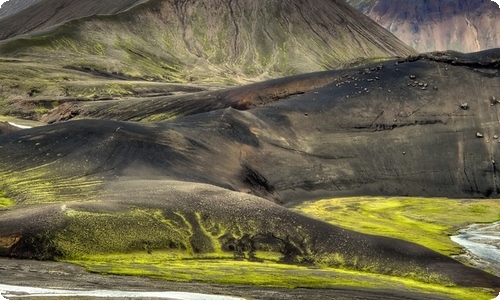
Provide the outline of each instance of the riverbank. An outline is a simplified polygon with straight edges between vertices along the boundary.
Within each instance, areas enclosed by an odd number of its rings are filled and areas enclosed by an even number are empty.
[[[454,258],[469,263],[478,268],[489,271],[498,276],[500,276],[500,222],[494,222],[496,223],[480,224],[473,224],[459,231],[457,235],[451,237],[451,240],[465,248],[467,252]]]

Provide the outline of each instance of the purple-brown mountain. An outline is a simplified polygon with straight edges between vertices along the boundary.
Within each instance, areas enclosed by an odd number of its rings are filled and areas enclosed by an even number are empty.
[[[397,1],[385,0],[345,0],[350,4],[357,8],[394,34],[404,42],[421,52],[448,50],[454,50],[464,52],[471,52],[500,47],[500,10],[497,4],[489,0],[401,0]]]

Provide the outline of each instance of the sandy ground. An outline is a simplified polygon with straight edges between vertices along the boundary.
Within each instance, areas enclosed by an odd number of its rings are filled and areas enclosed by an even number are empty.
[[[417,293],[409,293],[384,289],[377,290],[357,289],[350,288],[346,289],[339,288],[333,289],[281,289],[247,286],[212,285],[196,283],[176,283],[137,277],[105,276],[86,272],[83,268],[65,263],[19,260],[0,258],[0,284],[28,286],[46,288],[75,289],[96,290],[96,289],[152,292],[157,291],[177,291],[221,295],[236,296],[251,300],[256,299],[283,300],[302,299],[318,300],[333,299],[331,300],[356,299],[446,299],[448,298],[433,297]],[[113,299],[111,298],[73,297],[60,297],[56,299]],[[22,298],[25,299],[42,299],[33,297]],[[133,298],[143,300],[152,298]]]

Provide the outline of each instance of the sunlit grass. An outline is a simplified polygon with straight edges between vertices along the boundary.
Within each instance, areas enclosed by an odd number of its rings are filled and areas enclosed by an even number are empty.
[[[151,254],[143,253],[114,254],[83,256],[70,262],[86,267],[89,271],[108,274],[138,276],[146,276],[159,279],[181,282],[199,282],[221,284],[237,284],[289,288],[300,288],[355,287],[361,288],[386,289],[427,293],[435,295],[447,296],[456,299],[491,299],[493,295],[490,290],[461,288],[439,284],[429,284],[406,278],[402,278],[356,271],[330,268],[314,268],[303,266],[284,264],[277,262],[279,255],[265,257],[261,262],[241,261],[232,259],[232,256],[226,256],[219,254],[214,256],[206,255],[198,257],[187,256],[181,252],[157,251]]]
[[[14,205],[15,203],[12,199],[4,197],[6,196],[5,193],[0,191],[0,209],[3,208],[9,207]]]
[[[370,234],[393,237],[417,243],[444,254],[449,255],[461,253],[459,246],[450,240],[449,235],[455,234],[457,230],[473,223],[481,223],[492,222],[500,220],[500,201],[494,200],[465,200],[438,198],[410,198],[354,197],[352,198],[345,198],[327,199],[308,202],[294,208],[297,211],[318,219],[349,229]]]

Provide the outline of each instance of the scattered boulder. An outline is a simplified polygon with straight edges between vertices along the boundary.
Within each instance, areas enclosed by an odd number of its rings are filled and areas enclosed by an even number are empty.
[[[415,75],[410,75],[409,78],[413,80],[417,78],[416,77]]]
[[[500,101],[496,99],[496,98],[495,96],[491,96],[490,99],[490,103],[492,106],[498,104],[496,103],[500,103]]]
[[[469,108],[469,107],[468,103],[464,102],[465,103],[461,103],[460,108],[463,110],[468,110]]]
[[[500,137],[498,135],[494,135],[493,138],[494,139],[498,139]]]
[[[476,134],[477,139],[478,138],[483,138],[484,137],[482,133],[478,132]]]

